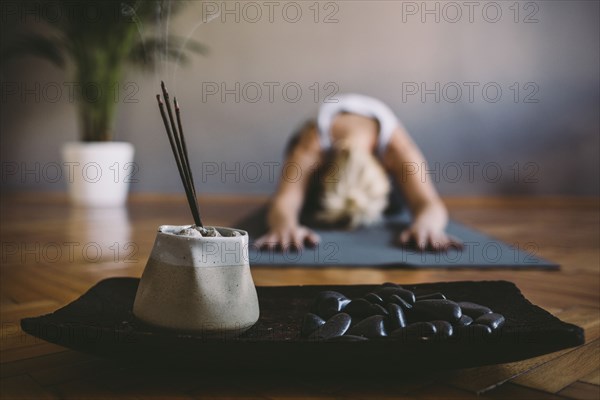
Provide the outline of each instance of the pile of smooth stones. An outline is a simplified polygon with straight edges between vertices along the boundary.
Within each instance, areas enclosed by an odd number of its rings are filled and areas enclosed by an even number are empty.
[[[454,302],[441,293],[432,293],[416,297],[413,292],[393,283],[386,283],[360,298],[350,299],[337,291],[323,291],[316,296],[311,312],[304,316],[301,333],[302,337],[312,340],[345,341],[361,341],[386,337],[410,341],[425,341],[433,339],[446,339],[467,334],[471,337],[492,335],[504,325],[505,317],[485,306],[470,302]]]

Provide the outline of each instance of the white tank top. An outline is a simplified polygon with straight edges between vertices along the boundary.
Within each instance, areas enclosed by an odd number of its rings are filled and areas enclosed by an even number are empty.
[[[393,131],[400,126],[400,122],[390,108],[382,102],[374,98],[357,94],[346,94],[337,96],[338,103],[326,103],[320,107],[317,121],[320,143],[323,150],[329,150],[331,147],[331,126],[336,115],[343,112],[351,113],[376,119],[380,128],[378,138],[377,150],[379,155],[383,155],[392,136]]]

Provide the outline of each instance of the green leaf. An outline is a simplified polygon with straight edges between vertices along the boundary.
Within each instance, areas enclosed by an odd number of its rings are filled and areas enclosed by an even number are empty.
[[[45,35],[37,34],[22,35],[8,46],[0,50],[3,61],[28,54],[43,57],[61,67],[65,66],[65,59],[69,58],[75,67],[75,79],[81,86],[87,83],[99,86],[104,94],[91,101],[80,95],[77,102],[81,123],[81,132],[83,140],[109,140],[117,106],[115,100],[110,95],[112,88],[117,87],[123,76],[125,66],[129,62],[144,68],[154,67],[157,54],[161,54],[169,61],[185,63],[189,60],[188,53],[207,54],[207,47],[192,39],[187,41],[175,36],[159,39],[142,37],[145,27],[156,23],[159,16],[163,18],[174,13],[185,5],[185,1],[152,0],[22,0],[42,9],[60,10],[56,13],[42,13],[42,18],[53,33]]]
[[[57,37],[47,37],[35,34],[20,35],[14,42],[2,49],[0,55],[3,62],[7,62],[18,57],[32,55],[46,59],[61,68],[65,66],[64,45]]]

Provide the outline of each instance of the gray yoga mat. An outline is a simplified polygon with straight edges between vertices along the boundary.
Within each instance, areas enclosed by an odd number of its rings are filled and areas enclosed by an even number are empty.
[[[421,252],[415,249],[395,246],[393,241],[397,233],[407,226],[411,217],[406,213],[389,217],[380,225],[351,231],[327,230],[315,229],[322,239],[316,248],[305,248],[297,252],[291,249],[269,250],[260,250],[251,243],[266,231],[265,219],[266,211],[262,209],[235,225],[235,226],[248,231],[251,239],[249,254],[251,266],[304,267],[369,267],[392,268],[504,268],[527,269],[531,268],[542,269],[559,269],[558,265],[535,255],[538,250],[534,242],[522,243],[514,247],[451,220],[446,231],[464,242],[463,250],[453,249],[441,253],[431,252]]]

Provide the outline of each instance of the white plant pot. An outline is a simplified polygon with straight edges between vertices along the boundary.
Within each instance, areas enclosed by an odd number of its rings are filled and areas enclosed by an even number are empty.
[[[134,149],[132,144],[125,142],[69,142],[64,145],[62,151],[64,171],[67,182],[68,190],[72,203],[79,206],[98,207],[116,207],[123,206],[126,202],[130,182],[134,179],[137,168],[133,162]]]

